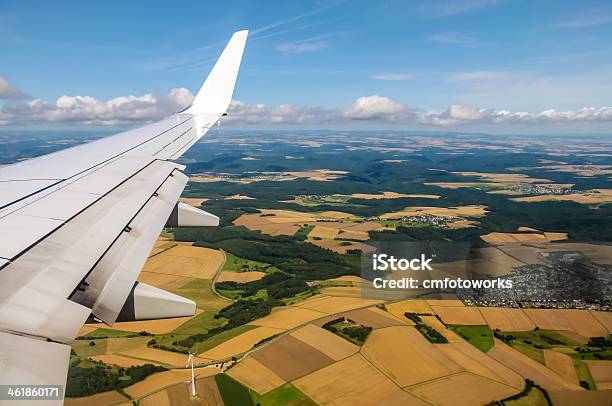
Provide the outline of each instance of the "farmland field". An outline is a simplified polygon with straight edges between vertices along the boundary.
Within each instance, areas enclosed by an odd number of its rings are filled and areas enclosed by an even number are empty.
[[[184,161],[190,180],[181,200],[221,217],[217,228],[166,228],[139,277],[140,281],[194,300],[198,309],[195,317],[116,323],[112,328],[96,322],[86,325],[72,347],[85,366],[96,360],[125,367],[149,362],[168,367],[184,367],[187,351],[197,354],[196,364],[212,363],[219,368],[198,368],[202,404],[236,403],[309,405],[314,404],[484,404],[520,392],[528,378],[546,390],[553,399],[579,399],[584,405],[610,385],[609,349],[588,344],[593,336],[604,340],[612,331],[612,317],[607,302],[524,302],[511,295],[491,299],[452,290],[393,302],[368,298],[368,282],[361,277],[361,253],[375,250],[382,242],[443,242],[471,247],[464,254],[439,263],[439,273],[444,275],[459,267],[480,277],[505,278],[520,276],[532,287],[537,276],[549,271],[553,280],[575,289],[592,279],[606,299],[606,279],[598,280],[612,266],[612,207],[609,203],[610,156],[602,155],[610,148],[598,138],[598,145],[553,136],[540,144],[527,137],[515,138],[473,135],[415,135],[396,132],[338,132],[278,133],[229,131],[196,144]],[[158,372],[124,390],[144,405],[188,404],[184,369]],[[320,326],[342,317],[373,330],[356,344]],[[421,327],[436,344],[424,337],[404,313],[419,314]],[[117,392],[101,394],[101,403],[125,399]],[[536,389],[521,401],[541,399]],[[432,339],[435,331],[448,341]],[[466,394],[466,387],[479,388]]]

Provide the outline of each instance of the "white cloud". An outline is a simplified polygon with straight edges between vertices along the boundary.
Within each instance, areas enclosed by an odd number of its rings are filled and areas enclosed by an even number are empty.
[[[284,104],[277,106],[267,106],[263,104],[248,104],[241,101],[232,101],[228,111],[228,117],[224,119],[224,123],[244,124],[312,124],[329,122],[333,121],[339,117],[339,111],[331,109],[297,107],[288,104]]]
[[[385,73],[381,74],[377,74],[372,76],[372,79],[378,80],[389,81],[403,81],[412,79],[412,75],[403,73]]]
[[[406,115],[410,114],[409,108],[400,103],[383,96],[373,95],[371,96],[364,96],[360,97],[353,103],[349,109],[343,112],[343,117],[353,120],[388,120],[395,121]]]
[[[61,96],[54,105],[40,99],[34,99],[26,102],[15,100],[9,101],[3,106],[0,115],[0,124],[62,123],[76,123],[100,125],[123,125],[135,122],[145,122],[157,120],[181,110],[191,102],[193,96],[189,90],[182,88],[174,88],[167,95],[155,94],[147,94],[140,96],[122,96],[106,101],[102,101],[89,96]]]
[[[3,76],[0,76],[0,99],[19,99],[27,96],[14,86],[7,81]]]
[[[287,104],[272,106],[234,101],[230,105],[228,117],[223,122],[227,124],[266,125],[305,124],[346,124],[358,121],[368,121],[372,123],[434,127],[460,127],[466,125],[509,125],[518,124],[536,126],[551,124],[578,123],[612,123],[612,107],[589,107],[573,110],[548,109],[538,112],[513,111],[488,108],[480,108],[459,104],[452,105],[443,111],[430,111],[416,108],[381,95],[371,95],[357,98],[348,108],[299,107]],[[0,125],[28,125],[44,123],[54,123],[92,125],[111,125],[120,126],[145,123],[158,120],[180,111],[192,101],[193,95],[186,88],[174,88],[167,94],[147,94],[140,96],[123,96],[104,101],[88,96],[62,96],[53,104],[40,99],[6,101],[0,112]]]

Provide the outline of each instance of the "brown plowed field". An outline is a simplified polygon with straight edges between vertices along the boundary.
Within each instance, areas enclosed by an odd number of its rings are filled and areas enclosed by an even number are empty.
[[[252,357],[286,381],[290,381],[332,364],[334,360],[320,351],[298,339],[289,335],[286,335],[252,354]]]

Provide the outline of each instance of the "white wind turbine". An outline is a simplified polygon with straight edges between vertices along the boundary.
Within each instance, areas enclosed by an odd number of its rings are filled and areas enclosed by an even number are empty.
[[[193,353],[189,353],[189,357],[188,358],[186,367],[192,366],[191,367],[191,380],[189,384],[191,388],[191,397],[194,398],[196,397],[195,377],[194,372],[194,355]]]

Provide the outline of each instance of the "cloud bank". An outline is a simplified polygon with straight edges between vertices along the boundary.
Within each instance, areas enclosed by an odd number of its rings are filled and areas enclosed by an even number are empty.
[[[586,107],[575,110],[563,111],[549,109],[538,112],[512,111],[455,104],[442,111],[430,111],[413,106],[379,95],[370,95],[357,98],[351,105],[345,108],[300,107],[287,104],[272,106],[233,101],[229,109],[229,117],[223,121],[228,124],[256,124],[260,125],[311,124],[333,125],[367,121],[371,122],[439,127],[459,127],[463,125],[486,124],[490,125],[515,124],[538,125],[556,123],[612,123],[612,107]],[[166,94],[149,93],[139,96],[123,96],[104,101],[88,96],[61,96],[54,104],[41,99],[30,99],[0,76],[0,97],[6,100],[0,109],[0,125],[27,125],[55,123],[85,125],[114,126],[134,125],[158,120],[180,111],[190,104],[194,96],[187,88],[174,88]],[[457,80],[469,80],[469,77],[458,77]]]
[[[14,86],[7,81],[3,76],[0,76],[0,99],[21,99],[27,96],[19,90]]]

